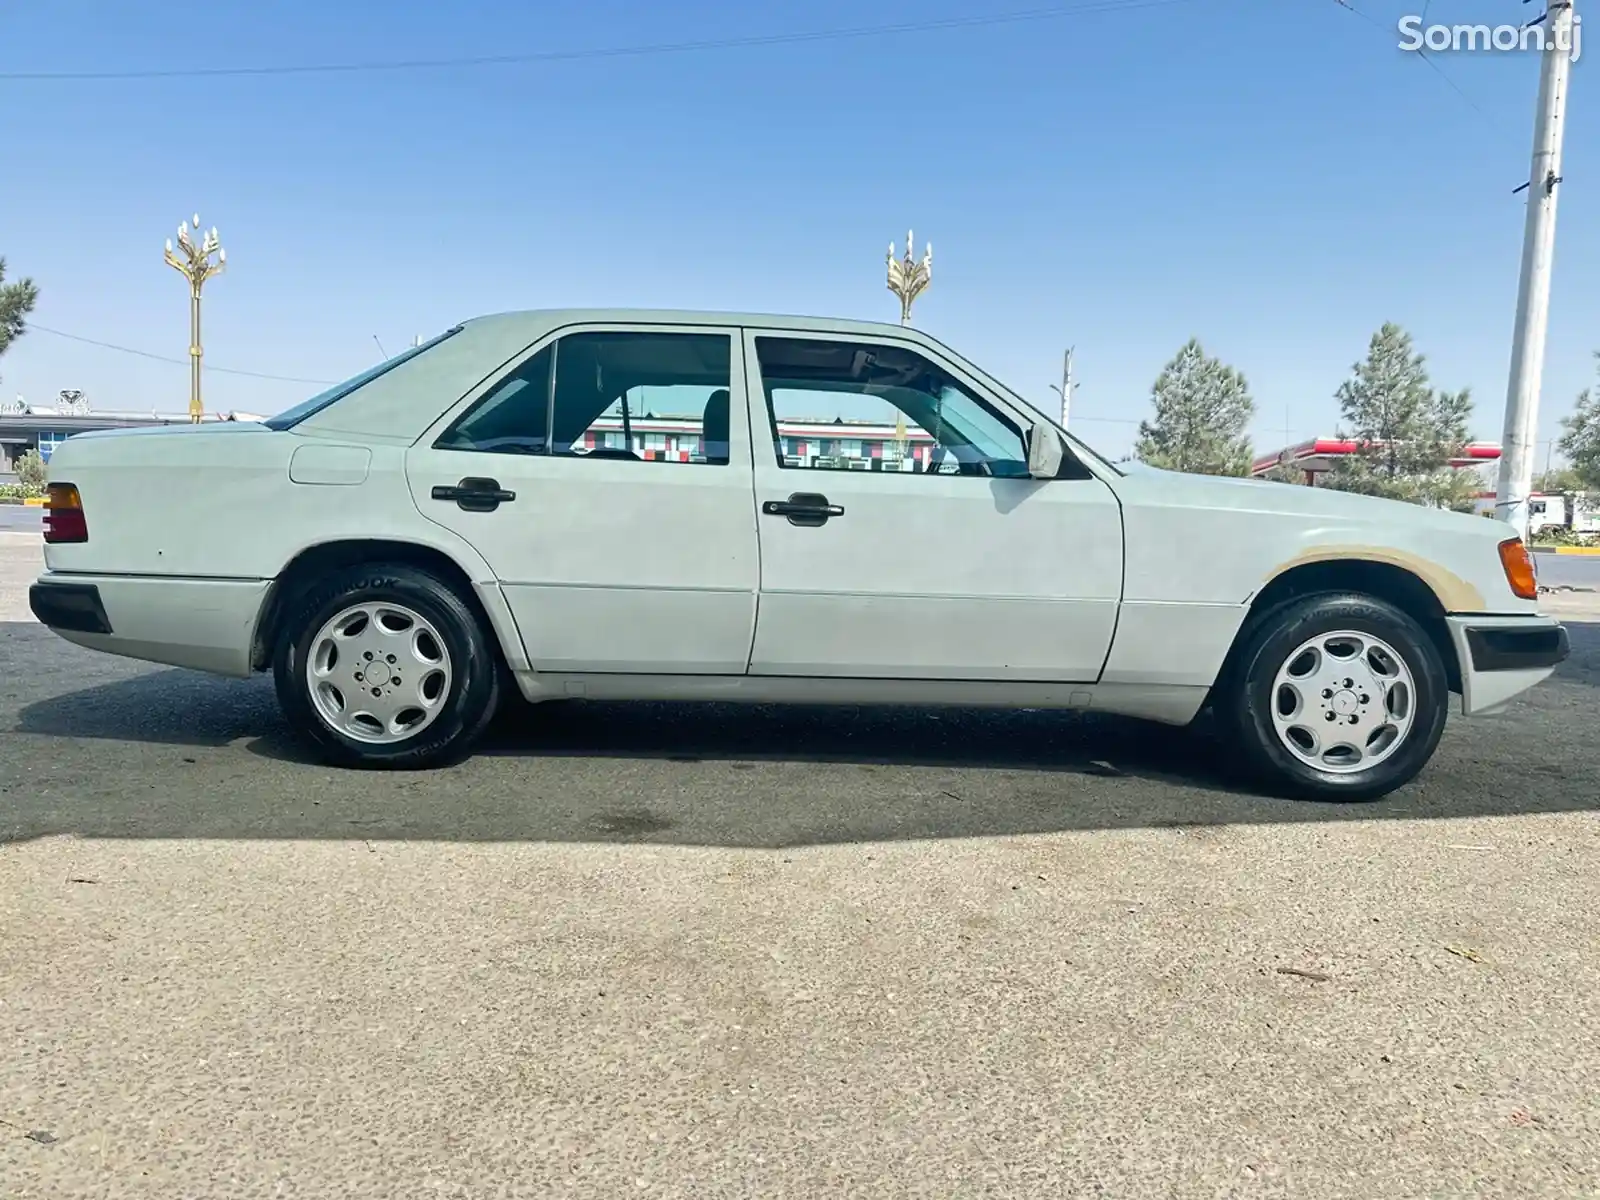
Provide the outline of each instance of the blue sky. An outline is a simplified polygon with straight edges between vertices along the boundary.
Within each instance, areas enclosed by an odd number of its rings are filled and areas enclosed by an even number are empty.
[[[0,255],[42,286],[37,325],[182,359],[187,319],[183,282],[161,262],[161,243],[192,210],[220,228],[230,267],[207,288],[207,364],[317,379],[343,379],[409,342],[467,316],[511,308],[614,304],[815,313],[894,320],[882,256],[911,227],[935,245],[934,281],[915,319],[1043,406],[1068,341],[1078,348],[1074,430],[1113,455],[1129,447],[1157,371],[1191,334],[1246,373],[1258,402],[1257,447],[1334,430],[1334,390],[1385,319],[1408,327],[1441,387],[1473,387],[1479,437],[1500,437],[1521,234],[1537,64],[1531,55],[1443,55],[1436,60],[1458,89],[1395,43],[1410,0],[1327,0],[1189,0],[1179,3],[885,36],[507,66],[360,74],[1,83],[10,120],[0,151]],[[0,12],[0,72],[123,70],[551,52],[828,30],[1046,7],[1050,0],[821,0],[805,5],[590,0],[585,4],[331,0],[181,7],[123,0],[55,0]],[[1587,56],[1574,67],[1541,438],[1591,378],[1600,335],[1595,126]],[[99,407],[184,408],[187,370],[30,331],[0,362],[0,394],[44,401],[64,387],[82,388]],[[207,407],[276,412],[318,388],[208,373]],[[1432,0],[1428,21],[1520,21],[1537,9],[1508,0]]]

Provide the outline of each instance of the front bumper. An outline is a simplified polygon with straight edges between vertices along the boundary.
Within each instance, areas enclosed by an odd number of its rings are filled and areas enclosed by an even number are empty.
[[[1556,620],[1541,616],[1496,616],[1473,615],[1446,617],[1461,669],[1462,697],[1461,711],[1465,716],[1496,712],[1517,696],[1545,679],[1571,653],[1567,630]]]

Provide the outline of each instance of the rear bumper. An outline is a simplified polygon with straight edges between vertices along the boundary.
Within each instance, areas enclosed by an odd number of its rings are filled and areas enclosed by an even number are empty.
[[[251,674],[250,652],[255,629],[271,581],[264,580],[228,580],[116,575],[75,575],[63,572],[48,572],[29,588],[29,608],[41,623],[70,642],[107,653],[242,678]]]
[[[1492,616],[1474,615],[1446,617],[1461,669],[1463,715],[1477,715],[1497,711],[1521,693],[1547,678],[1571,652],[1567,630],[1555,619],[1539,616]]]
[[[53,582],[38,582],[31,586],[29,592],[29,606],[36,619],[53,630],[95,634],[109,634],[113,632],[96,584]]]

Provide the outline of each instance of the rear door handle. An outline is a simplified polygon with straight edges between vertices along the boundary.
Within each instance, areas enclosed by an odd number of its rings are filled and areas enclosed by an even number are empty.
[[[456,486],[434,486],[431,490],[431,498],[440,501],[454,501],[463,511],[476,512],[493,512],[500,504],[515,501],[515,493],[502,488],[497,480],[490,478],[468,477],[461,479]]]
[[[825,524],[829,519],[842,516],[845,510],[843,506],[831,504],[825,495],[813,493],[802,493],[796,492],[783,501],[770,500],[763,503],[762,510],[764,514],[786,517],[792,525],[807,527],[817,527]]]

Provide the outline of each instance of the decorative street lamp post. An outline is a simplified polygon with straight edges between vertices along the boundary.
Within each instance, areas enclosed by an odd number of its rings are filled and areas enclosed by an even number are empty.
[[[190,344],[191,380],[189,410],[191,423],[200,423],[204,412],[201,396],[201,299],[204,282],[224,269],[226,260],[215,226],[205,233],[198,247],[191,238],[189,223],[185,222],[179,225],[176,254],[172,240],[167,240],[165,248],[165,261],[188,280],[190,287]],[[193,218],[195,236],[202,235],[197,213]]]
[[[905,255],[901,260],[896,260],[894,242],[889,243],[887,262],[887,288],[899,298],[901,306],[901,325],[909,325],[912,307],[915,300],[931,283],[931,242],[926,246],[924,255],[920,262],[915,259],[912,233],[908,231]]]

